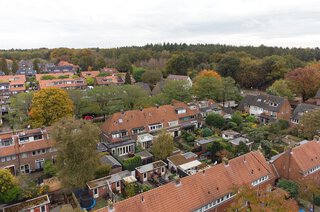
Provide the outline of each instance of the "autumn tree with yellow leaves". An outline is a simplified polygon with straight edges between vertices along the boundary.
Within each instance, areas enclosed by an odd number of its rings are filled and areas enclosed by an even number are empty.
[[[72,101],[68,95],[66,91],[59,88],[45,88],[35,93],[32,100],[31,107],[29,114],[31,121],[32,127],[37,127],[48,126],[58,121],[62,118],[67,117],[72,117],[73,113],[74,106]]]

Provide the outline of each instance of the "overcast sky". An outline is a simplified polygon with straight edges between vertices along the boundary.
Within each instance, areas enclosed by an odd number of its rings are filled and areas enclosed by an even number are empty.
[[[319,46],[320,34],[320,0],[314,0],[112,0],[9,0],[0,0],[0,49],[18,48],[61,47],[72,47],[76,48],[97,47],[104,48],[121,46],[142,45],[149,43],[173,42],[182,43],[215,43],[238,45],[257,45],[299,47],[314,47]]]

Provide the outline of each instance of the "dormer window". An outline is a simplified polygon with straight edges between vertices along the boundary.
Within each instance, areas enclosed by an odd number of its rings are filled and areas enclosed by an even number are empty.
[[[177,110],[176,108],[176,113],[179,114],[185,114],[186,113],[186,109],[184,108],[178,108]]]
[[[252,186],[256,186],[268,180],[269,179],[268,175],[266,176],[264,176],[256,180],[251,183]]]

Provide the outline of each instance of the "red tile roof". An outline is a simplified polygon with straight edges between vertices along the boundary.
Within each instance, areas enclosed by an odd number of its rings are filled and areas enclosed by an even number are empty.
[[[26,79],[25,75],[6,75],[4,76],[0,76],[0,82],[8,82],[10,86],[10,91],[24,91],[26,90],[25,85]],[[14,87],[12,86],[17,86],[15,85],[23,85],[20,87]]]
[[[251,152],[236,158],[229,161],[229,165],[219,164],[199,173],[181,179],[181,184],[177,186],[174,182],[167,184],[127,199],[114,204],[114,212],[146,212],[153,211],[162,212],[173,211],[178,212],[193,211],[233,191],[234,187],[246,184],[250,186],[252,182],[264,176],[268,175],[269,179],[274,179],[274,176],[269,164],[266,161],[263,155],[259,151]],[[107,212],[108,208],[106,207],[99,210],[99,212]]]
[[[81,77],[86,78],[92,77],[93,78],[97,77],[100,73],[100,71],[82,71],[80,74]]]

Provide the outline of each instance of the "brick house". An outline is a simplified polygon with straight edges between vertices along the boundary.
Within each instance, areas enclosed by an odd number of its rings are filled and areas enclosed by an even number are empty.
[[[255,151],[246,154],[214,166],[190,176],[188,176],[143,193],[119,202],[114,203],[112,207],[106,207],[97,211],[102,212],[114,211],[129,212],[140,212],[155,211],[159,212],[172,211],[178,212],[193,211],[212,211],[217,212],[226,211],[226,209],[232,202],[235,196],[234,191],[235,186],[247,185],[254,189],[259,189],[264,188],[269,184],[273,185],[276,178],[274,171],[261,152]]]
[[[26,80],[26,79],[25,75],[6,75],[4,76],[0,76],[0,98],[2,109],[1,107],[2,112],[7,112],[7,106],[9,103],[9,99],[11,95],[17,94],[21,92],[25,92],[26,88],[25,86]]]
[[[297,105],[293,112],[291,119],[291,124],[299,124],[299,122],[301,118],[303,115],[304,114],[309,112],[320,108],[320,106],[315,105],[311,104],[301,103]]]
[[[281,178],[297,181],[304,179],[313,179],[320,183],[320,141],[307,141],[282,153],[273,158],[272,164],[274,165]]]
[[[262,123],[266,123],[275,121],[281,119],[289,121],[291,117],[291,107],[289,102],[287,98],[270,95],[262,94],[258,94],[260,95],[246,95],[239,105],[239,110],[246,112],[259,118],[259,119]]]
[[[139,110],[133,110],[114,113],[111,117],[107,119],[101,127],[102,132],[101,137],[101,141],[105,143],[110,153],[114,155],[115,154],[121,156],[130,153],[134,153],[136,140],[138,135],[147,133],[154,135],[160,130],[164,129],[174,137],[180,136],[182,130],[192,130],[197,128],[197,110],[190,109],[187,104],[180,102],[176,102],[171,105],[166,105],[147,108]]]
[[[111,197],[113,196],[113,193],[120,193],[122,192],[123,184],[124,184],[123,179],[131,176],[130,172],[128,170],[124,170],[124,171],[119,172],[105,177],[93,180],[89,182],[87,182],[87,186],[89,190],[89,195],[93,197],[94,198],[104,198],[108,196]]]
[[[45,195],[41,196],[28,200],[13,205],[7,206],[3,208],[3,212],[16,212],[20,211],[27,212],[50,212],[50,200],[48,196],[49,195]]]
[[[46,128],[42,129],[38,128],[38,129],[21,130],[17,132],[9,132],[0,134],[0,168],[5,168],[11,170],[13,174],[22,173],[30,173],[34,171],[42,170],[45,160],[54,160],[56,154],[56,150],[54,147],[54,142],[49,138],[48,132]]]
[[[62,73],[58,73],[42,74],[36,74],[36,79],[39,83],[40,90],[41,89],[51,87],[63,88],[68,89],[83,89],[87,87],[87,84],[85,79],[80,77],[73,78],[73,76],[77,76],[70,72],[66,72]],[[50,77],[51,76],[55,78],[53,79],[47,79],[45,78],[49,76]]]
[[[142,183],[147,181],[154,177],[155,177],[159,178],[164,176],[166,172],[167,169],[166,168],[167,164],[160,160],[152,163],[141,166],[136,168],[136,178]]]

